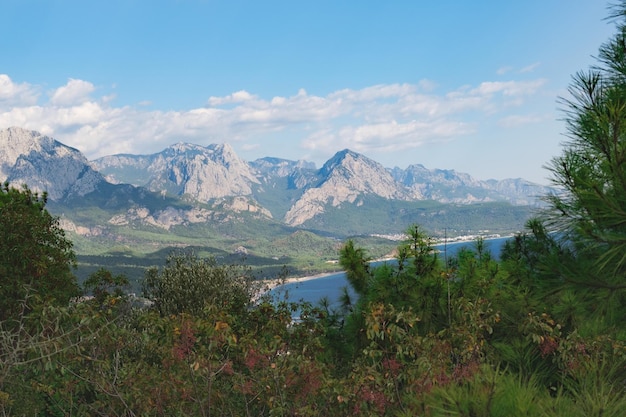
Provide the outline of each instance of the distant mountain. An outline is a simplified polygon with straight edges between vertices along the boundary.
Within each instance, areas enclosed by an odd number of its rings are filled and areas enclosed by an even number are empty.
[[[8,181],[16,185],[27,184],[32,190],[41,192],[46,191],[50,200],[57,201],[74,196],[83,196],[93,191],[105,181],[101,174],[92,169],[87,159],[78,151],[40,133],[19,128],[14,127],[0,130],[0,182]]]
[[[553,187],[544,186],[536,184],[518,177],[517,179],[491,180],[485,181],[489,186],[500,195],[504,196],[508,202],[517,205],[537,205],[541,197],[556,192]]]
[[[537,197],[550,192],[550,188],[519,179],[481,181],[453,170],[428,169],[418,163],[403,170],[399,168],[387,169],[377,162],[347,149],[337,153],[318,170],[312,162],[294,161],[270,157],[263,158],[247,163],[239,158],[228,144],[203,146],[179,143],[153,155],[118,155],[108,156],[92,161],[92,166],[113,183],[129,183],[165,195],[183,197],[205,203],[217,198],[240,196],[249,196],[262,204],[265,202],[275,218],[282,218],[286,224],[297,226],[324,212],[329,207],[337,207],[343,203],[356,203],[361,196],[377,196],[390,200],[413,201],[433,200],[443,203],[467,204],[493,202],[508,202],[512,204],[536,206],[539,202]]]
[[[552,188],[529,182],[523,179],[506,179],[501,181],[493,180],[482,181],[474,179],[470,175],[452,170],[428,169],[419,163],[408,167],[404,170],[396,168],[389,170],[396,181],[401,183],[410,190],[411,198],[433,200],[445,203],[469,204],[479,202],[496,202],[505,201],[515,205],[539,205],[539,197],[551,192]]]
[[[261,179],[265,179],[277,177],[292,177],[295,173],[313,171],[317,168],[314,163],[302,160],[294,161],[272,157],[264,157],[251,162],[250,163],[251,167],[256,170],[257,174]],[[296,187],[301,188],[306,184],[295,184],[299,181],[295,180],[294,184]]]
[[[284,219],[287,224],[294,226],[300,225],[316,216],[324,213],[327,206],[338,208],[342,203],[359,204],[359,198],[368,195],[373,195],[392,200],[408,200],[409,197],[402,185],[395,181],[390,173],[380,164],[370,159],[349,150],[343,150],[327,161],[321,169],[316,173],[315,182],[307,184],[306,190],[285,215]]]
[[[167,195],[190,198],[205,203],[215,198],[239,196],[247,196],[252,194],[252,184],[259,182],[246,162],[239,158],[229,144],[211,145],[206,147],[185,143],[177,143],[158,153],[150,155],[117,155],[103,157],[92,162],[92,166],[106,176],[111,183],[127,183]]]
[[[518,179],[480,181],[452,170],[428,169],[421,165],[389,169],[375,161],[348,149],[338,152],[319,169],[312,163],[268,157],[249,162],[240,159],[229,144],[202,146],[181,142],[151,155],[111,155],[89,162],[79,151],[38,133],[18,128],[0,129],[0,180],[17,184],[24,183],[39,191],[46,190],[60,212],[64,213],[64,223],[70,230],[83,231],[83,235],[131,233],[136,238],[144,234],[131,230],[204,236],[208,233],[221,233],[234,238],[234,234],[273,230],[304,229],[340,236],[356,234],[394,233],[414,222],[423,223],[426,228],[456,230],[461,233],[479,229],[518,230],[539,201],[536,197],[550,192],[549,188]]]

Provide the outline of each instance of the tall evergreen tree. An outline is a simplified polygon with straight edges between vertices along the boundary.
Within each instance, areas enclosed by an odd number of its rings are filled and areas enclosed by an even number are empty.
[[[564,143],[563,154],[552,159],[548,167],[552,175],[552,182],[563,192],[546,197],[549,207],[547,226],[560,232],[566,243],[561,247],[562,257],[551,265],[557,281],[570,287],[592,290],[594,310],[605,315],[623,302],[626,285],[626,0],[611,8],[610,18],[616,23],[617,33],[600,47],[596,65],[587,71],[576,73],[569,88],[570,98],[564,99],[568,141]]]
[[[363,248],[355,248],[353,240],[348,240],[344,246],[340,249],[340,264],[345,271],[347,279],[357,294],[362,296],[367,293],[368,288],[371,277],[369,261]]]

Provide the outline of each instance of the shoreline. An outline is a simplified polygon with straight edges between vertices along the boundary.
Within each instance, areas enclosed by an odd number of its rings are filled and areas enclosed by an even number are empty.
[[[283,285],[298,283],[326,277],[332,275],[343,273],[343,270],[332,272],[323,272],[312,275],[307,275],[300,277],[291,277],[280,280],[261,280],[261,282],[266,285],[264,292],[272,290]],[[476,236],[458,236],[454,238],[448,238],[448,240],[439,242],[435,241],[433,245],[434,246],[452,245],[462,243],[470,243],[476,240]],[[515,235],[500,235],[498,236],[490,236],[484,238],[485,242],[489,242],[490,240],[505,239],[510,239]],[[368,262],[381,262],[390,261],[396,259],[392,256],[386,256],[388,257],[373,259]]]
[[[259,280],[264,286],[262,292],[270,291],[276,288],[284,285],[302,282],[318,279],[337,274],[344,272],[345,271],[337,271],[333,272],[327,272],[311,275],[299,277],[290,277],[282,279],[268,280]]]
[[[296,277],[289,277],[281,280],[277,279],[273,280],[261,280],[258,282],[262,283],[263,287],[259,292],[259,296],[260,296],[274,289],[284,285],[308,281],[346,272],[342,270],[332,272],[324,272],[316,274]],[[435,242],[432,246],[441,246],[449,244],[469,243],[475,240],[476,236],[462,236],[450,239],[450,237],[447,242]],[[393,257],[385,257],[383,258],[373,259],[369,261],[369,263],[390,261],[396,259]],[[492,240],[494,240],[513,237],[515,235],[507,236],[496,236],[484,238],[485,242]]]

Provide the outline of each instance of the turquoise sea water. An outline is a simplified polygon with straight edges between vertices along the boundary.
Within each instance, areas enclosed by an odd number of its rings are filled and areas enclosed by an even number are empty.
[[[342,287],[350,288],[344,272],[338,273],[315,279],[294,283],[286,284],[278,287],[272,291],[274,295],[292,302],[298,302],[302,301],[317,304],[322,298],[327,297],[330,305],[335,307],[339,305],[339,299],[342,293]],[[486,249],[491,252],[492,256],[497,260],[505,241],[511,238],[501,238],[485,240]],[[448,257],[449,256],[454,256],[457,251],[464,247],[472,247],[475,242],[456,242],[445,245]],[[437,245],[436,248],[443,252],[444,245]],[[354,297],[354,293],[350,290],[350,294]]]

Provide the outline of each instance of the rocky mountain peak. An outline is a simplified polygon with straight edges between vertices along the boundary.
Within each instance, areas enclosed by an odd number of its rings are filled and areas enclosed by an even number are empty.
[[[58,200],[71,195],[82,196],[94,190],[98,184],[104,181],[101,175],[92,169],[87,159],[78,151],[38,132],[14,127],[0,130],[0,181],[7,180],[15,185],[26,184],[34,191],[42,192],[46,191],[51,200]]]
[[[92,162],[94,166],[110,178],[118,182],[124,182],[146,187],[152,191],[177,196],[184,196],[202,202],[229,196],[243,196],[252,194],[251,184],[258,181],[249,165],[238,156],[229,144],[216,144],[204,146],[183,142],[179,142],[156,154],[135,156],[121,155],[102,158]]]
[[[506,180],[498,181],[494,180],[480,181],[465,173],[460,173],[454,170],[434,169],[428,169],[420,164],[409,165],[405,170],[396,167],[389,171],[396,180],[409,190],[412,198],[433,200],[448,203],[468,204],[478,202],[506,201],[518,205],[536,205],[541,202],[535,197],[549,192],[549,188],[521,180]]]
[[[202,146],[184,142],[179,142],[174,144],[164,149],[165,150],[161,153],[171,156],[186,155],[203,153],[207,150]]]
[[[152,155],[156,157],[163,157],[175,160],[181,160],[198,158],[220,164],[228,168],[232,165],[234,167],[240,167],[247,164],[245,161],[241,160],[235,152],[231,145],[227,144],[212,144],[207,146],[203,146],[184,142],[180,142],[170,146],[158,154]]]
[[[103,175],[112,183],[141,187],[141,193],[152,195],[148,190],[159,193],[157,200],[163,202],[171,198],[208,203],[208,207],[226,201],[233,201],[215,208],[223,211],[257,213],[266,218],[281,218],[289,226],[306,226],[308,220],[344,209],[349,206],[353,209],[373,201],[382,206],[397,199],[407,203],[423,200],[462,204],[499,201],[520,205],[537,205],[537,196],[548,194],[549,189],[520,179],[481,181],[453,170],[428,169],[418,163],[405,169],[386,169],[379,163],[363,155],[347,149],[338,152],[317,171],[313,163],[266,157],[249,163],[239,158],[229,144],[216,144],[205,146],[179,142],[151,155],[116,155],[104,157],[89,163],[80,152],[40,133],[18,128],[0,129],[0,181],[8,180],[15,185],[26,183],[34,191],[47,191],[51,200],[62,200],[67,197],[84,196],[95,190],[106,194],[107,187],[98,187],[105,182]]]
[[[296,171],[307,170],[316,170],[315,163],[302,160],[296,161],[273,157],[264,157],[251,162],[250,164],[259,174],[263,175],[267,174],[274,175],[281,177],[285,177],[291,175]]]
[[[285,223],[292,225],[299,225],[325,211],[325,206],[329,204],[333,207],[337,207],[344,202],[353,203],[362,195],[374,195],[389,199],[407,200],[407,196],[401,184],[397,183],[389,172],[380,164],[358,153],[346,149],[335,154],[318,172],[318,181],[316,186],[307,189],[300,198],[285,215]]]
[[[225,143],[221,144],[218,144],[207,147],[213,154],[213,159],[216,163],[220,163],[229,169],[240,171],[244,170],[248,173],[250,173],[250,167],[248,163],[240,158],[230,144]]]
[[[352,151],[348,149],[343,150],[338,152],[325,163],[320,170],[320,175],[324,176],[332,172],[336,169],[341,168],[347,169],[357,163],[362,163],[370,165],[378,164],[362,155]]]
[[[319,171],[320,182],[319,186],[326,184],[336,188],[339,187],[344,187],[360,193],[365,193],[374,194],[386,198],[405,199],[405,193],[401,186],[396,182],[392,176],[381,164],[362,155],[346,149],[337,153]]]
[[[11,127],[0,131],[0,180],[4,181],[8,178],[10,169],[14,166],[20,156],[28,155],[32,152],[49,152],[56,141],[49,137],[45,136],[38,132],[24,129],[17,127]]]

